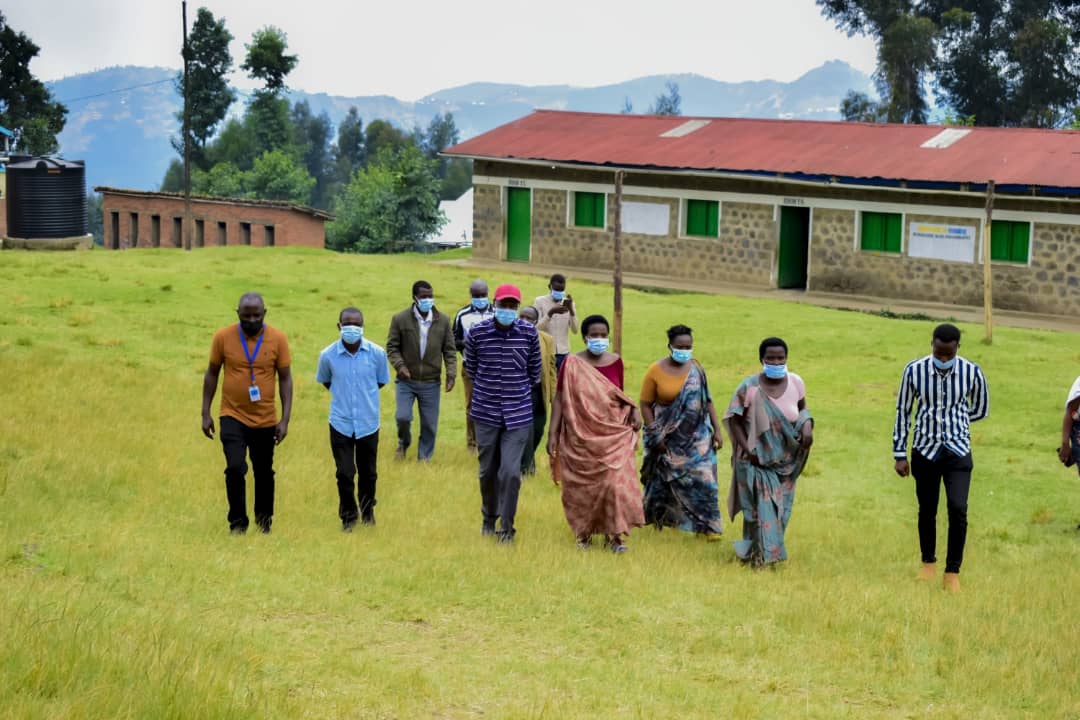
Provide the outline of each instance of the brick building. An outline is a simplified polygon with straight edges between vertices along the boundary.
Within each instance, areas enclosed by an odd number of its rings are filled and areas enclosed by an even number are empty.
[[[247,245],[261,247],[299,246],[321,248],[325,246],[324,223],[333,218],[327,212],[286,202],[192,196],[192,247]],[[184,199],[180,194],[95,187],[103,197],[104,249],[116,249],[162,247],[182,248],[184,235]]]
[[[696,280],[860,294],[971,305],[982,304],[984,224],[987,180],[997,183],[990,241],[996,307],[1072,315],[1080,309],[1080,132],[1041,130],[622,115],[539,111],[446,150],[444,154],[474,159],[473,245],[475,256],[569,267],[612,267],[614,170],[624,169],[622,225],[624,271]]]

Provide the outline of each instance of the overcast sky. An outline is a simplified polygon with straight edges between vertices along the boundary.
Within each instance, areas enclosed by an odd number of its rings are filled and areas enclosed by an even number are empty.
[[[874,44],[866,38],[847,38],[823,18],[813,0],[548,0],[537,2],[477,0],[400,0],[385,2],[250,0],[193,0],[189,5],[189,23],[202,3],[224,19],[235,38],[232,51],[237,66],[253,31],[269,23],[284,29],[300,63],[287,82],[295,89],[349,96],[385,94],[412,101],[440,89],[476,81],[595,86],[647,75],[688,72],[728,81],[767,79],[789,81],[829,59],[841,59],[868,73],[874,68]],[[43,49],[31,68],[39,78],[49,80],[115,65],[180,66],[180,0],[4,0],[1,8],[11,26],[26,33]],[[243,88],[252,85],[238,73],[233,80]]]

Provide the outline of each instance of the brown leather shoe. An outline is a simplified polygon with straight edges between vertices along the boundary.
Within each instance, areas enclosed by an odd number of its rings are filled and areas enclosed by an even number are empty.
[[[916,580],[923,581],[930,581],[935,579],[936,575],[936,563],[923,563]]]
[[[943,588],[947,591],[953,593],[959,593],[960,589],[959,574],[946,572],[943,577]]]

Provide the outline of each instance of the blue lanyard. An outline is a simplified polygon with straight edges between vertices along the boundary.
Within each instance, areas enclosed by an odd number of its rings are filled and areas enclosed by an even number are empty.
[[[265,329],[259,334],[253,354],[248,352],[247,340],[243,332],[242,327],[238,324],[238,331],[240,338],[241,345],[248,361],[252,387],[256,384],[253,364],[260,350],[265,334]]]

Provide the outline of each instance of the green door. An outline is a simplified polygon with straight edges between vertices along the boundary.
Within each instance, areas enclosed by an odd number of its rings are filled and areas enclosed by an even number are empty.
[[[781,207],[779,254],[777,287],[782,288],[806,289],[810,217],[810,208]]]
[[[507,260],[528,262],[530,258],[531,212],[531,190],[522,188],[508,188],[507,215]]]

